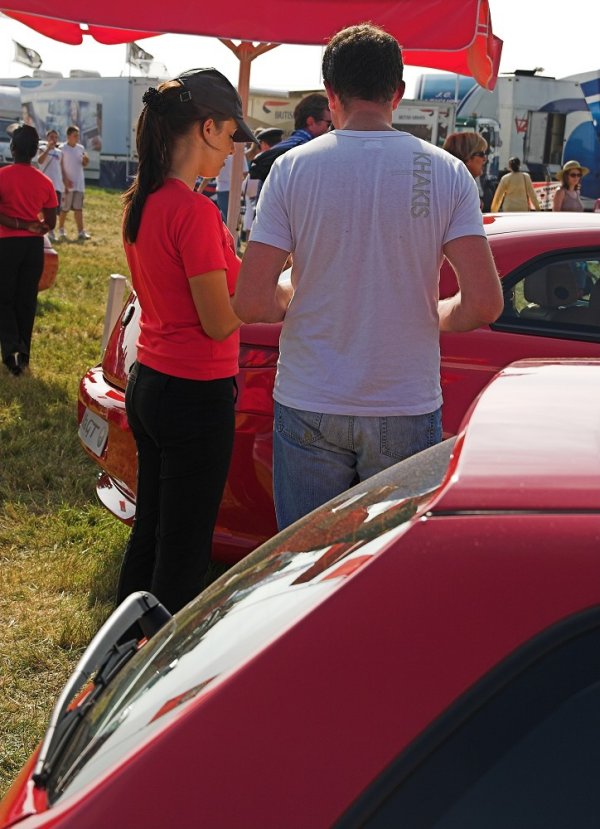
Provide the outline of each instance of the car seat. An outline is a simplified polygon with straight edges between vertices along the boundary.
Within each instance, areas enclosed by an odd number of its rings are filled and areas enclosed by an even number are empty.
[[[588,305],[580,305],[573,307],[560,310],[558,320],[567,323],[600,327],[600,279],[598,279],[590,291]]]
[[[578,296],[578,287],[576,273],[568,262],[550,264],[525,277],[524,284],[524,296],[529,305],[520,311],[520,317],[551,321],[557,318],[558,313],[577,302]]]

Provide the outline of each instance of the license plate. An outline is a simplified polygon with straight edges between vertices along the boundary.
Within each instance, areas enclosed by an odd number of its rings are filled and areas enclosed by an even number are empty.
[[[84,445],[97,456],[101,456],[106,444],[108,435],[108,423],[100,417],[86,408],[78,432],[80,438]]]

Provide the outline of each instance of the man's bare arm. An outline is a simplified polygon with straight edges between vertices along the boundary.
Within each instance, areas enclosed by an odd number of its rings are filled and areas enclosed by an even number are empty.
[[[278,286],[278,280],[288,256],[288,252],[279,248],[258,242],[250,241],[244,255],[235,294],[232,301],[232,306],[238,317],[246,323],[257,322],[278,322],[283,319],[293,293],[291,286]]]
[[[453,332],[467,331],[495,321],[502,312],[504,305],[500,281],[487,239],[481,236],[467,236],[450,241],[444,247],[444,253],[456,273],[460,292],[451,298],[440,300],[438,304],[439,322],[440,331]]]

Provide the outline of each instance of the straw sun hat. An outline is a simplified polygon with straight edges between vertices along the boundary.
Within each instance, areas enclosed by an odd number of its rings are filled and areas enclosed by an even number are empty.
[[[589,168],[585,167],[575,160],[571,160],[566,162],[561,170],[556,173],[555,178],[559,181],[563,179],[563,175],[573,169],[578,169],[582,172],[582,177],[586,175],[590,172]]]

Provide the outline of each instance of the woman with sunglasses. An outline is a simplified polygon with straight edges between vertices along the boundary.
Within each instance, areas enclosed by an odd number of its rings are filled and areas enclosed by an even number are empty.
[[[194,191],[197,176],[216,177],[237,142],[256,141],[243,119],[241,99],[229,81],[216,69],[196,69],[148,90],[143,96],[144,106],[137,125],[138,174],[124,197],[123,245],[141,309],[136,361],[130,371],[126,391],[126,413],[137,445],[138,461],[136,516],[122,565],[118,589],[119,602],[135,590],[150,590],[173,614],[201,591],[211,552],[213,531],[228,471],[233,442],[235,377],[238,372],[239,321],[230,304],[241,262],[236,255],[234,242],[215,203]]]
[[[482,173],[487,160],[488,150],[488,145],[485,139],[477,132],[461,132],[448,135],[443,145],[443,149],[462,161],[465,165],[475,180],[480,194],[480,201],[482,204],[483,198],[483,192],[479,178]]]
[[[583,212],[584,208],[579,195],[581,180],[589,171],[589,169],[581,165],[576,160],[572,160],[565,163],[563,167],[556,175],[556,179],[561,182],[561,187],[555,194],[552,208],[553,212]]]

